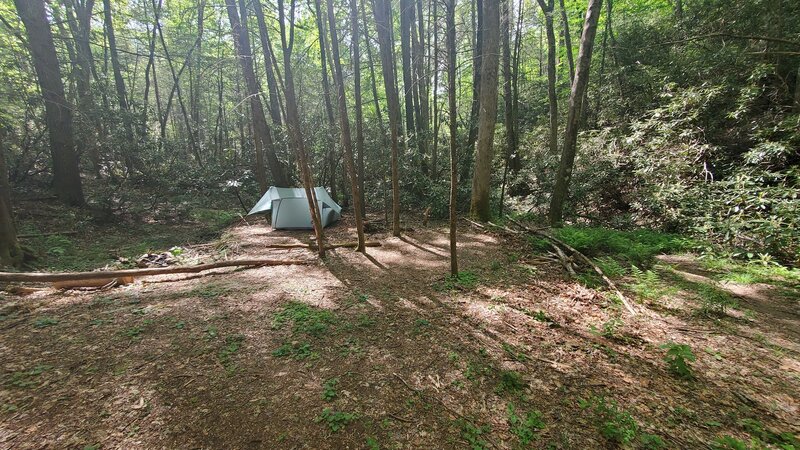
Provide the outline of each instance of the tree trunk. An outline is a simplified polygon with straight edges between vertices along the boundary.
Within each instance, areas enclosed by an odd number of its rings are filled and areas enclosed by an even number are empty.
[[[570,97],[568,114],[563,149],[553,194],[550,205],[549,218],[551,225],[556,226],[562,222],[563,214],[563,207],[567,196],[575,158],[578,132],[584,95],[588,84],[592,52],[598,20],[603,0],[589,0],[583,31],[581,37],[577,69]]]
[[[290,27],[288,39],[286,31],[286,20],[283,0],[278,0],[279,19],[284,65],[284,96],[286,104],[286,118],[290,144],[295,149],[303,183],[308,202],[316,237],[318,253],[322,259],[325,255],[324,235],[319,214],[318,204],[313,190],[314,186],[301,128],[301,122],[297,106],[291,61],[291,57],[294,41],[295,0],[291,0],[291,9],[289,23]]]
[[[360,213],[362,217],[365,215],[364,186],[365,166],[364,168],[365,149],[363,129],[363,112],[361,86],[361,73],[360,38],[358,10],[358,5],[357,0],[350,0],[350,11],[352,43],[352,58],[354,81],[354,86],[356,133],[356,141],[358,185],[360,197]]]
[[[549,0],[545,4],[545,0],[537,0],[545,17],[545,24],[547,39],[547,64],[548,86],[549,116],[549,123],[550,127],[549,136],[549,150],[552,155],[558,155],[558,102],[556,88],[556,44],[553,21],[553,17],[554,0]]]
[[[412,76],[411,45],[411,30],[414,20],[414,0],[400,0],[400,23],[401,45],[402,69],[405,116],[406,140],[415,130],[414,123],[413,90],[414,82]]]
[[[286,186],[290,185],[285,169],[277,157],[274,147],[271,132],[267,123],[260,96],[260,89],[255,77],[251,47],[246,26],[246,11],[243,7],[243,0],[240,0],[241,15],[241,21],[235,0],[226,0],[226,6],[234,37],[234,42],[241,66],[250,102],[251,114],[253,119],[256,166],[255,171],[262,195],[269,188],[264,165],[264,156],[265,154],[274,183],[279,186]]]
[[[480,106],[481,72],[483,57],[483,51],[482,47],[483,41],[483,24],[484,20],[483,5],[483,0],[476,0],[472,6],[474,31],[473,36],[473,74],[472,97],[467,143],[465,147],[460,176],[461,181],[465,181],[468,177],[471,168],[474,155],[474,146],[477,138],[478,130],[478,121]]]
[[[16,9],[25,27],[32,58],[45,107],[45,113],[53,165],[53,189],[61,201],[69,205],[83,206],[85,203],[81,182],[77,155],[75,149],[71,109],[66,99],[58,60],[51,30],[47,18],[44,0],[15,0]]]
[[[331,195],[334,200],[339,200],[336,189],[336,164],[337,160],[336,155],[334,134],[335,132],[335,121],[331,97],[327,65],[328,43],[325,34],[325,27],[320,4],[320,0],[314,0],[315,12],[320,45],[320,54],[323,92],[325,105],[325,109],[330,130],[326,135],[328,164],[329,168],[329,184]]]
[[[504,166],[499,209],[499,214],[502,218],[509,165],[511,159],[516,152],[516,138],[515,123],[513,115],[514,102],[513,95],[513,79],[511,65],[511,54],[510,35],[512,23],[511,8],[509,4],[512,0],[502,0],[502,17],[501,21],[502,31],[502,49],[503,61],[502,65],[503,77],[504,115],[506,134],[506,147],[504,157]]]
[[[414,59],[415,83],[417,90],[418,115],[416,122],[417,139],[422,172],[427,175],[429,165],[427,160],[429,148],[428,142],[429,118],[428,83],[425,68],[425,39],[424,18],[421,0],[416,0],[418,32],[411,34],[417,37],[413,39]]]
[[[432,29],[433,37],[433,123],[432,147],[431,152],[431,165],[430,176],[434,181],[438,179],[438,167],[439,121],[439,113],[437,97],[439,82],[439,38],[438,7],[439,1],[433,1],[433,7],[432,20],[433,26],[428,28]]]
[[[391,4],[389,0],[375,0],[373,11],[376,23],[381,56],[381,62],[388,107],[391,141],[392,198],[393,202],[392,210],[393,222],[393,235],[399,237],[401,233],[400,224],[400,207],[398,153],[399,155],[398,134],[400,123],[400,107],[394,71],[395,63],[393,45],[392,33]]]
[[[515,151],[511,158],[510,164],[510,168],[514,174],[518,173],[522,168],[522,159],[518,151],[519,139],[518,127],[517,126],[519,106],[519,76],[520,58],[522,42],[522,27],[524,12],[524,2],[519,2],[519,6],[518,13],[514,46],[512,65],[512,114],[514,126],[515,140]]]
[[[377,81],[374,66],[375,68],[372,50],[372,45],[369,33],[369,28],[366,13],[366,8],[363,0],[361,0],[362,17],[364,25],[364,35],[367,51],[368,63],[370,71],[371,84],[375,113],[383,135],[385,135],[385,131],[383,128],[383,121],[377,89]]]
[[[559,3],[563,26],[565,50],[568,63],[570,85],[574,82],[575,72],[572,43],[571,42],[571,34],[569,26],[569,19],[565,7],[564,0],[559,0]]]
[[[259,31],[259,35],[262,46],[262,50],[265,63],[265,69],[269,93],[269,101],[270,105],[269,110],[272,122],[279,127],[281,123],[281,111],[278,93],[278,88],[273,67],[273,63],[275,59],[272,54],[272,46],[262,7],[261,0],[253,0],[254,11],[257,19]]]
[[[8,170],[6,164],[4,148],[3,144],[5,131],[0,127],[0,265],[16,267],[22,264],[24,257],[23,253],[17,239],[16,228],[14,223],[10,193],[10,187],[8,177]]]
[[[481,81],[480,94],[480,108],[475,164],[472,187],[471,210],[471,215],[482,221],[488,221],[491,215],[489,198],[491,187],[491,177],[493,154],[493,142],[497,112],[498,67],[499,63],[500,19],[500,10],[499,1],[486,0],[484,4],[483,19],[484,23],[482,47]]]
[[[352,142],[347,107],[345,88],[338,43],[338,35],[336,27],[336,19],[333,7],[333,0],[327,0],[327,10],[332,46],[332,63],[334,67],[334,78],[338,93],[339,125],[346,170],[347,170],[353,199],[353,208],[358,238],[358,246],[356,250],[362,253],[366,252],[362,213],[363,207],[359,183],[359,178],[357,173],[353,155]],[[351,6],[355,4],[355,0],[351,0]]]
[[[123,125],[125,132],[126,145],[122,151],[126,166],[130,172],[137,169],[136,159],[133,153],[135,150],[134,136],[131,119],[126,87],[124,81],[116,42],[116,38],[114,30],[110,0],[103,0],[104,10],[104,21],[116,91],[119,106],[122,116]]]
[[[94,7],[94,0],[88,0],[84,2],[74,2],[75,16],[71,13],[71,2],[65,2],[67,16],[76,46],[77,88],[79,119],[79,126],[76,135],[76,144],[78,149],[87,152],[95,177],[100,178],[101,174],[101,162],[96,133],[103,131],[94,117],[94,99],[91,89],[93,58],[90,43],[92,12]]]
[[[448,75],[448,95],[450,143],[450,184],[449,221],[451,276],[456,277],[458,273],[457,242],[457,214],[456,210],[458,177],[457,170],[457,120],[456,97],[456,47],[455,0],[445,0],[446,24],[447,71]]]

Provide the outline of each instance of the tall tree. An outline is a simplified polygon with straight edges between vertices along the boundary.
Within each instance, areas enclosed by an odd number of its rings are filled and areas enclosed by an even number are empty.
[[[424,18],[422,4],[422,0],[416,0],[417,16],[417,27],[412,26],[412,41],[414,78],[416,106],[415,111],[416,137],[422,172],[428,174],[428,132],[429,128],[428,89],[428,79],[425,67],[425,37]]]
[[[549,218],[551,225],[556,226],[562,222],[563,214],[563,207],[567,196],[575,159],[578,132],[584,95],[588,84],[591,59],[598,21],[602,5],[602,0],[589,0],[580,43],[577,68],[571,92],[563,148],[555,185],[550,205]]]
[[[473,32],[472,36],[473,50],[473,71],[472,98],[469,122],[469,126],[466,146],[460,174],[460,178],[463,182],[468,178],[474,157],[474,146],[477,138],[478,130],[478,122],[480,107],[480,97],[482,65],[484,51],[482,47],[483,41],[483,24],[484,20],[483,7],[483,0],[475,0],[471,5]]]
[[[382,70],[387,101],[390,127],[391,145],[392,199],[393,236],[401,236],[400,219],[400,205],[398,156],[399,152],[398,139],[398,133],[400,126],[400,108],[397,88],[394,71],[395,63],[392,30],[391,5],[390,0],[374,0],[373,14],[376,22],[381,58]]]
[[[7,167],[5,157],[4,142],[5,130],[2,124],[0,124],[0,265],[5,266],[19,266],[23,261],[24,255],[18,241],[13,216]]]
[[[16,9],[25,27],[31,54],[45,108],[45,114],[53,166],[53,189],[60,200],[67,204],[79,206],[85,204],[81,181],[77,155],[75,151],[71,108],[65,96],[61,73],[51,30],[47,17],[44,0],[14,0]]]
[[[136,170],[136,158],[133,153],[134,136],[126,87],[122,71],[113,23],[113,16],[111,8],[110,0],[103,0],[104,10],[104,23],[112,67],[113,74],[118,103],[122,116],[123,126],[125,131],[126,145],[123,151],[123,157],[126,163],[128,170]]]
[[[572,38],[569,23],[569,19],[565,5],[564,0],[559,0],[560,11],[561,13],[564,37],[565,52],[566,54],[568,64],[570,85],[574,82],[575,72],[575,67],[572,44]]]
[[[447,69],[448,79],[448,93],[450,144],[450,185],[449,218],[450,257],[451,267],[451,276],[458,276],[457,241],[457,208],[456,210],[458,177],[457,170],[457,120],[456,97],[456,49],[455,0],[445,0],[446,26]]]
[[[281,123],[281,112],[280,103],[278,95],[278,87],[273,68],[275,59],[273,54],[271,41],[266,23],[261,0],[253,0],[254,12],[258,21],[259,35],[262,46],[262,51],[265,63],[265,69],[269,93],[269,110],[272,121],[278,127]]]
[[[489,220],[491,215],[489,197],[491,189],[491,177],[493,154],[493,142],[497,112],[498,68],[499,64],[500,20],[500,8],[499,1],[485,0],[483,4],[482,58],[481,69],[480,104],[474,173],[473,177],[471,203],[471,215],[483,221]]]
[[[305,190],[316,238],[318,253],[321,258],[325,256],[325,249],[324,234],[319,214],[319,209],[314,190],[313,180],[301,128],[302,126],[297,105],[291,59],[294,43],[295,0],[290,0],[289,34],[287,38],[286,26],[287,20],[285,15],[284,0],[278,0],[279,23],[281,34],[281,39],[283,54],[285,81],[283,85],[286,105],[286,120],[290,144],[295,150],[303,184]]]
[[[339,200],[337,194],[336,185],[337,181],[336,174],[336,154],[334,134],[335,122],[328,71],[328,40],[325,35],[325,26],[320,4],[320,0],[314,0],[315,12],[319,39],[323,94],[326,114],[329,126],[332,130],[325,134],[326,138],[329,175],[328,181],[330,189],[331,195],[335,200]]]
[[[261,192],[264,193],[269,188],[264,167],[264,154],[266,156],[270,171],[275,184],[281,186],[290,186],[290,181],[282,164],[277,157],[274,147],[271,131],[267,123],[260,96],[260,88],[255,77],[252,53],[246,25],[246,11],[243,0],[240,0],[241,16],[236,4],[236,0],[226,0],[226,6],[234,37],[234,44],[240,63],[245,81],[248,96],[250,101],[251,113],[253,121],[256,163],[255,171]]]
[[[551,154],[558,155],[558,102],[556,88],[556,43],[553,19],[554,0],[537,0],[545,18],[545,26],[547,38],[547,66],[548,88],[549,114],[549,149]]]
[[[512,22],[511,8],[509,4],[512,0],[502,0],[502,17],[501,22],[502,32],[502,56],[503,60],[502,64],[503,84],[504,110],[504,117],[506,145],[504,156],[504,162],[503,177],[501,185],[501,195],[499,209],[499,213],[502,217],[507,178],[510,163],[513,156],[516,152],[516,122],[514,116],[513,79],[511,59],[512,61],[510,38]]]
[[[365,173],[365,148],[363,126],[363,110],[362,99],[361,74],[360,38],[358,8],[358,4],[357,0],[350,0],[350,14],[352,42],[351,41],[354,85],[354,109],[356,128],[356,137],[355,144],[357,156],[357,168],[359,192],[361,196],[361,202],[360,215],[365,216],[365,203],[363,199],[365,183],[364,179]]]
[[[327,10],[332,46],[332,63],[334,67],[334,78],[338,94],[339,126],[345,165],[347,171],[353,199],[354,211],[358,241],[357,252],[366,252],[362,213],[363,209],[358,174],[356,170],[353,154],[353,149],[350,126],[348,115],[343,73],[339,51],[339,42],[333,5],[333,0],[327,0]],[[354,0],[350,4],[356,4]]]
[[[414,104],[413,97],[414,83],[412,75],[411,40],[411,31],[413,27],[415,6],[413,0],[400,0],[400,20],[401,52],[404,100],[406,133],[409,135],[413,133],[415,129],[414,124]],[[406,135],[406,140],[410,137]]]

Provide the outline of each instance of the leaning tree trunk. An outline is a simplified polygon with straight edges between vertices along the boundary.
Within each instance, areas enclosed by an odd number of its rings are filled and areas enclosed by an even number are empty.
[[[389,0],[375,0],[374,13],[377,29],[381,58],[381,62],[389,115],[391,142],[392,197],[393,201],[392,213],[393,217],[393,235],[399,237],[401,233],[400,222],[400,209],[398,153],[399,153],[398,132],[400,125],[400,112],[399,97],[394,73],[395,61],[393,47],[391,9],[391,4]]]
[[[500,17],[499,1],[492,1],[486,0],[484,4],[484,28],[482,34],[483,41],[481,46],[483,51],[481,70],[480,107],[476,152],[475,166],[472,186],[471,209],[471,215],[482,221],[488,221],[491,215],[489,196],[491,188],[491,174],[493,154],[493,142],[497,112],[498,68],[499,63]]]
[[[61,201],[67,204],[81,206],[85,203],[81,182],[77,155],[75,151],[71,108],[66,99],[58,60],[51,30],[47,18],[44,0],[15,0],[16,9],[26,29],[31,54],[45,106],[45,115],[49,138],[53,167],[53,189]]]
[[[570,97],[568,114],[563,149],[552,198],[550,205],[549,218],[551,225],[556,226],[562,222],[564,203],[566,199],[573,170],[577,144],[577,135],[579,126],[584,95],[588,84],[591,58],[598,20],[603,0],[589,0],[583,31],[581,37],[577,69]]]
[[[267,123],[260,95],[260,89],[258,85],[253,67],[252,53],[248,33],[246,27],[246,15],[242,14],[241,21],[235,0],[226,0],[227,10],[234,36],[234,42],[239,59],[246,85],[251,108],[255,137],[256,175],[262,195],[269,188],[264,167],[264,154],[267,159],[274,183],[280,186],[286,186],[290,185],[285,169],[277,157],[274,147],[271,132]],[[244,6],[242,0],[239,7]]]
[[[270,105],[269,109],[272,122],[277,126],[281,126],[281,111],[278,93],[278,88],[273,67],[274,58],[272,54],[272,46],[261,3],[261,0],[253,0],[254,12],[257,19],[259,31],[259,35],[262,46],[262,52],[264,56],[266,77],[269,91],[269,101]]]
[[[346,96],[338,43],[338,35],[336,27],[336,19],[333,7],[333,0],[327,0],[327,10],[332,46],[332,63],[334,67],[334,80],[337,88],[340,132],[346,170],[347,170],[353,199],[353,208],[358,238],[358,246],[356,250],[362,253],[366,252],[362,212],[363,206],[359,183],[359,177],[355,165],[353,154],[353,148],[347,108]],[[355,1],[351,0],[353,6]]]
[[[559,0],[559,3],[563,26],[565,50],[568,64],[570,85],[574,82],[575,72],[575,66],[572,45],[572,38],[569,26],[569,19],[565,7],[564,0]],[[552,4],[551,6],[551,12],[552,10]]]
[[[14,224],[10,194],[10,189],[4,151],[2,152],[4,137],[4,130],[0,127],[0,265],[5,266],[19,266],[23,261],[23,253],[17,239],[16,229]]]
[[[548,0],[546,4],[544,0],[537,0],[545,17],[545,24],[547,39],[547,65],[548,87],[549,115],[549,150],[552,155],[558,155],[558,103],[556,89],[556,43],[554,29],[553,18],[554,0]]]
[[[301,122],[298,110],[293,79],[293,71],[291,65],[291,58],[294,41],[294,24],[295,0],[291,0],[290,34],[287,39],[286,26],[286,20],[283,0],[278,0],[279,19],[284,65],[284,96],[286,104],[286,114],[287,128],[290,144],[295,150],[308,203],[317,242],[318,253],[321,258],[325,256],[324,235],[320,217],[320,212],[314,191],[314,186],[307,154],[301,128]]]
[[[455,0],[445,0],[446,18],[446,37],[447,59],[449,120],[450,142],[450,180],[449,225],[451,276],[458,276],[457,250],[457,214],[456,210],[458,177],[457,168],[457,120],[456,97],[456,55]]]

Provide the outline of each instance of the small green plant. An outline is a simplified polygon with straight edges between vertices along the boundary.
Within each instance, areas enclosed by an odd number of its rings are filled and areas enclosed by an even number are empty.
[[[56,325],[60,322],[59,321],[55,319],[48,317],[44,317],[37,319],[34,323],[34,327],[37,328],[44,328]]]
[[[696,283],[693,289],[700,299],[701,303],[699,314],[707,316],[724,316],[728,308],[734,308],[738,306],[738,302],[728,293],[716,287],[703,283]]]
[[[525,388],[526,384],[520,373],[513,371],[501,371],[499,382],[495,390],[498,394],[508,393],[515,393]]]
[[[600,432],[606,439],[623,445],[631,443],[636,437],[638,430],[638,424],[628,412],[620,408],[615,400],[608,400],[604,397],[593,397],[588,400],[582,400],[578,403],[582,409],[591,409],[599,423]]]
[[[49,365],[40,364],[29,370],[13,372],[11,376],[11,384],[16,387],[25,388],[38,384],[37,378],[46,371],[53,367]]]
[[[728,435],[724,435],[716,438],[714,442],[711,443],[711,448],[715,450],[750,450],[751,448],[747,443],[738,439]]]
[[[542,414],[538,411],[530,411],[521,418],[517,413],[513,403],[509,403],[507,410],[508,422],[511,433],[519,439],[519,443],[521,447],[526,447],[539,436],[536,434],[546,426],[542,418]]]
[[[366,444],[368,449],[371,450],[380,450],[380,446],[378,442],[374,437],[369,437],[369,435],[366,439]]]
[[[670,342],[661,346],[662,349],[666,349],[667,351],[664,357],[664,360],[667,364],[670,371],[677,376],[684,379],[693,379],[694,375],[688,362],[693,362],[697,359],[689,346],[685,344],[679,344],[672,342]]]
[[[348,413],[339,411],[335,411],[330,408],[325,408],[319,416],[315,420],[316,423],[325,422],[333,432],[337,432],[341,430],[358,417],[355,413]]]
[[[285,357],[290,356],[296,360],[315,359],[320,355],[313,351],[310,344],[306,342],[299,342],[287,343],[289,342],[283,344],[278,348],[272,352],[272,356],[279,357]]]
[[[238,352],[246,337],[237,334],[237,335],[226,336],[224,347],[219,352],[218,356],[220,361],[228,374],[231,375],[236,371],[236,366],[232,363],[231,358],[234,354]]]
[[[480,437],[492,431],[489,425],[478,426],[465,419],[460,419],[456,421],[456,425],[460,427],[460,435],[469,445],[472,450],[483,450],[488,448],[488,443]]]
[[[213,325],[208,327],[205,330],[205,338],[206,340],[210,340],[215,339],[218,335],[218,328]]]
[[[418,335],[424,333],[431,325],[430,321],[423,319],[417,319],[414,323],[412,331],[412,335]]]
[[[339,381],[339,378],[333,378],[326,381],[323,385],[322,395],[322,399],[326,401],[331,401],[337,397],[337,392],[336,387]]]
[[[441,290],[449,291],[456,290],[472,290],[477,286],[479,279],[476,273],[465,270],[460,272],[455,276],[448,276],[441,284]]]
[[[639,437],[641,448],[648,450],[660,450],[666,448],[666,444],[664,440],[659,436],[654,434],[642,433]]]
[[[124,335],[132,340],[137,340],[141,338],[141,334],[143,333],[144,329],[144,327],[140,326],[135,326],[137,327],[132,327],[125,330],[123,332]]]
[[[503,343],[502,346],[503,350],[514,360],[520,362],[524,362],[528,360],[528,356],[524,353],[520,351],[513,345],[507,343]]]
[[[316,337],[319,337],[328,331],[329,327],[335,323],[335,317],[333,313],[327,310],[316,308],[301,302],[290,302],[279,312],[274,316],[272,325],[273,329],[278,329],[282,327],[287,323],[291,321],[293,324],[292,332],[296,333],[301,333]]]
[[[602,329],[599,329],[593,325],[590,325],[590,330],[593,334],[605,337],[610,339],[616,337],[617,331],[624,323],[621,319],[616,318],[612,318],[602,324]]]
[[[634,265],[630,269],[631,276],[633,282],[625,285],[639,297],[645,300],[652,301],[658,300],[666,296],[676,293],[679,290],[673,286],[669,286],[662,282],[658,274],[652,270],[647,270],[643,271]]]

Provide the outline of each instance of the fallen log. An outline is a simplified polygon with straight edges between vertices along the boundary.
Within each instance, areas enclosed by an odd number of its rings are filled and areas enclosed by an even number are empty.
[[[159,268],[131,269],[106,271],[62,273],[50,273],[32,272],[26,273],[0,272],[0,282],[54,282],[101,279],[111,280],[126,277],[137,277],[181,273],[196,273],[212,269],[228,267],[251,266],[305,265],[314,262],[307,260],[286,260],[255,259],[251,260],[236,260],[222,261],[192,266],[178,266]]]
[[[290,244],[267,244],[263,246],[266,248],[285,249],[300,248],[316,250],[317,246],[313,244],[292,243]],[[330,244],[325,246],[325,250],[339,248],[356,248],[359,244],[356,242],[350,242],[346,243]],[[365,247],[379,247],[383,244],[379,242],[366,242]]]
[[[571,252],[594,270],[607,285],[611,289],[612,289],[631,315],[636,315],[636,312],[630,303],[622,293],[610,279],[606,276],[602,270],[587,257],[576,249],[562,241],[549,234],[539,230],[533,229],[524,225],[513,219],[509,218],[508,220],[527,232],[535,234],[543,237],[562,246]]]

